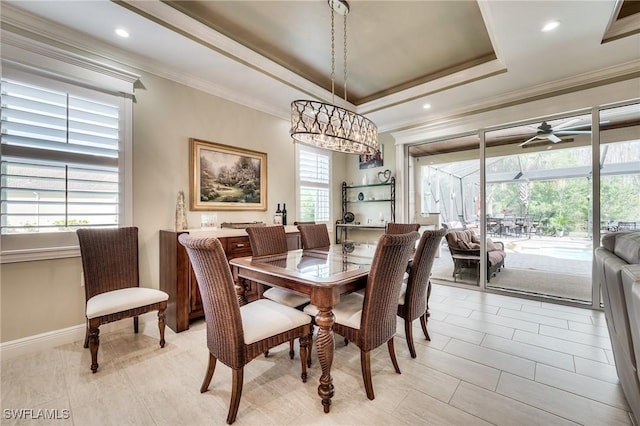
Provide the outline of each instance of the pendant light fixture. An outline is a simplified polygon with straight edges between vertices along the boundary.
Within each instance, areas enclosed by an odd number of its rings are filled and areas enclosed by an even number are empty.
[[[304,144],[346,153],[374,155],[379,151],[377,136],[377,126],[370,120],[361,115],[335,105],[335,57],[334,16],[336,12],[344,17],[344,100],[347,101],[347,16],[350,10],[349,3],[345,0],[327,0],[331,10],[331,80],[332,104],[311,100],[296,100],[291,103],[291,128],[290,132],[293,139]]]

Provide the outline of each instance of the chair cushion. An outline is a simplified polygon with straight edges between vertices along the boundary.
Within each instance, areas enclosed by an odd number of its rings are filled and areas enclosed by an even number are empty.
[[[398,302],[399,305],[404,305],[404,303],[406,292],[409,276],[409,275],[406,271],[404,274],[399,297]]]
[[[488,251],[487,255],[490,265],[494,265],[499,264],[503,262],[505,257],[505,253],[503,251],[497,250],[493,250],[495,251]]]
[[[89,299],[86,304],[86,317],[90,319],[119,312],[157,303],[168,300],[168,294],[162,291],[154,289],[141,287],[133,287],[106,292],[96,295]]]
[[[273,287],[263,292],[263,297],[286,306],[296,308],[310,302],[309,296],[299,294],[295,292],[280,288]]]
[[[341,297],[340,303],[334,306],[333,311],[335,318],[335,322],[358,330],[360,327],[364,298],[363,296],[357,293],[351,293]],[[306,314],[315,317],[319,311],[315,305],[309,304],[302,311]]]
[[[261,299],[240,307],[245,344],[250,344],[310,323],[309,316],[298,310],[267,299]]]
[[[487,246],[487,251],[492,251],[499,250],[499,249],[494,243],[491,239],[492,238],[487,238],[486,244]]]

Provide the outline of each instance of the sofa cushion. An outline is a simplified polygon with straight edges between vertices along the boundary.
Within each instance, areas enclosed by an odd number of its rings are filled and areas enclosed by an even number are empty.
[[[494,243],[491,239],[492,238],[487,238],[487,250],[488,252],[500,250]]]
[[[636,264],[640,263],[640,232],[625,232],[625,233],[617,235],[615,242],[614,254],[628,263],[632,264]]]
[[[488,251],[487,254],[488,260],[491,266],[499,264],[503,262],[505,257],[505,253],[503,251],[497,250],[493,250],[495,251]]]

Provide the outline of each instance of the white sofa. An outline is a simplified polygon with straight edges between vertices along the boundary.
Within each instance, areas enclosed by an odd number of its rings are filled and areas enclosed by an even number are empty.
[[[635,232],[617,232],[605,235],[602,239],[602,246],[596,249],[595,258],[597,273],[601,285],[605,315],[612,345],[617,372],[628,403],[636,419],[636,424],[640,424],[640,372],[638,368],[640,364],[640,231]]]

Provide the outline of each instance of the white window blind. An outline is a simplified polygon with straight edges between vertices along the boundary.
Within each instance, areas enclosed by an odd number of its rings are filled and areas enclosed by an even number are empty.
[[[118,96],[82,88],[75,93],[53,80],[46,88],[25,81],[2,79],[1,86],[2,161],[1,166],[1,234],[14,234],[70,231],[80,227],[118,226],[119,222],[121,183],[119,163],[121,104]]]
[[[315,149],[300,145],[297,145],[298,161],[298,211],[299,221],[329,222],[330,217],[330,152]]]

